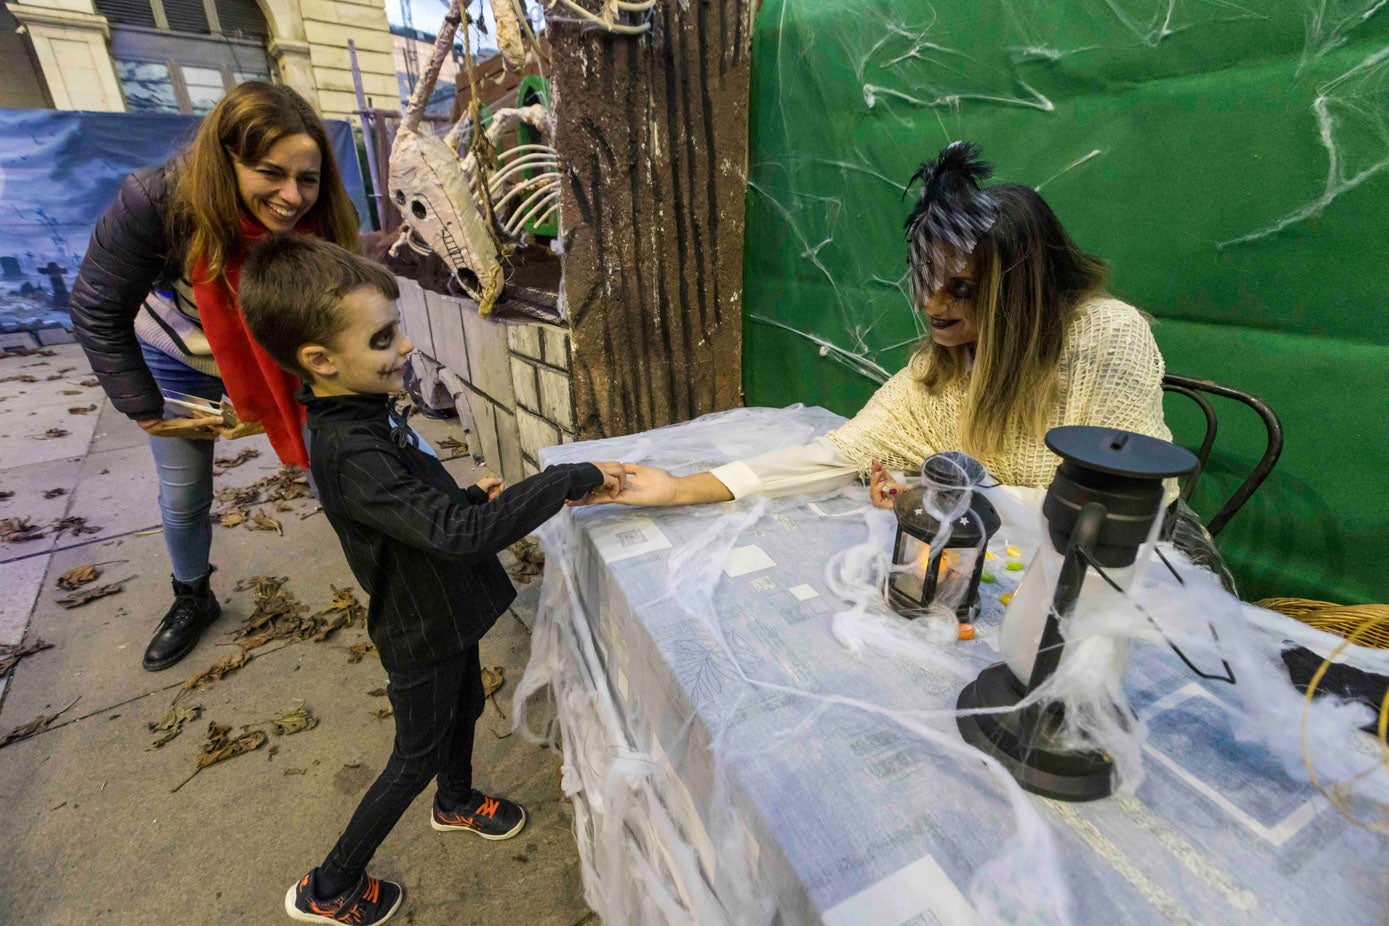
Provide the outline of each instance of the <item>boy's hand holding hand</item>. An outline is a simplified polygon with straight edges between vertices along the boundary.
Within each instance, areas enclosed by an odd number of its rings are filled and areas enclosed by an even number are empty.
[[[593,489],[580,500],[566,502],[566,506],[579,506],[612,502],[624,488],[625,474],[624,464],[617,462],[604,462],[590,461],[592,465],[598,468],[604,477],[603,484]]]
[[[475,486],[486,493],[489,501],[496,499],[505,489],[505,485],[502,479],[494,477],[488,477],[479,481]]]

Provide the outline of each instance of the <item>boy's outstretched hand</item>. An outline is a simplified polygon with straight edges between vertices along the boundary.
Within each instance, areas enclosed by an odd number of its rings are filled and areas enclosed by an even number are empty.
[[[496,499],[505,489],[505,485],[502,479],[494,477],[488,477],[479,481],[475,486],[485,492],[489,501]]]

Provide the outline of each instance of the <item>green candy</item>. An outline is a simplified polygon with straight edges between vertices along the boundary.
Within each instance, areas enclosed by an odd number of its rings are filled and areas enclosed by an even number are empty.
[[[1024,569],[1024,565],[1020,562],[1009,562],[1005,568],[1009,571],[1021,571]]]
[[[981,582],[986,583],[996,583],[996,578],[992,573],[986,572],[982,572],[980,578]]]

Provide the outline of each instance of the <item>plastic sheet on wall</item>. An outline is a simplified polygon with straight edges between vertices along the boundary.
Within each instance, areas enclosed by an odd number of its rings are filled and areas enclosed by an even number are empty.
[[[138,168],[161,162],[192,139],[201,117],[146,113],[120,113],[0,109],[0,329],[70,325],[64,295],[74,280],[94,224],[113,199],[126,174]],[[369,213],[352,130],[346,122],[329,120],[325,125],[346,186],[366,230]]]
[[[751,404],[819,403],[848,415],[860,408],[876,384],[903,365],[906,348],[923,332],[906,294],[903,186],[918,165],[956,138],[977,142],[1001,179],[1038,188],[1082,247],[1113,262],[1113,292],[1158,317],[1155,334],[1171,371],[1228,383],[1268,399],[1287,425],[1288,446],[1273,476],[1220,538],[1242,587],[1254,598],[1276,594],[1351,601],[1384,600],[1368,562],[1389,559],[1389,496],[1376,490],[1388,465],[1389,319],[1383,282],[1389,187],[1389,6],[1374,0],[977,0],[768,0],[759,11],[754,39],[745,289],[745,387]],[[1194,505],[1211,515],[1263,451],[1259,422],[1222,411],[1221,439]],[[1190,409],[1172,407],[1174,432],[1190,439],[1198,422]]]
[[[1143,568],[1122,603],[1078,609],[1065,627],[1069,646],[1050,694],[1082,717],[1124,711],[1134,722],[1095,732],[1122,768],[1120,794],[1082,806],[1043,800],[1023,792],[999,765],[964,743],[955,728],[955,697],[982,667],[998,659],[998,617],[1041,533],[1038,492],[987,490],[1004,521],[994,543],[976,640],[942,646],[929,621],[906,621],[884,608],[882,590],[890,565],[893,517],[866,506],[866,488],[852,486],[819,498],[754,499],[685,509],[570,508],[540,531],[548,559],[528,668],[514,698],[516,724],[562,751],[562,790],[572,800],[587,901],[610,924],[958,924],[1371,922],[1385,910],[1386,842],[1342,819],[1309,785],[1304,751],[1325,781],[1349,784],[1342,795],[1372,821],[1389,809],[1389,768],[1375,743],[1355,729],[1369,718],[1364,706],[1319,702],[1301,740],[1302,697],[1287,680],[1276,655],[1288,633],[1325,651],[1337,640],[1237,602],[1211,576],[1165,549],[1177,572]],[[616,458],[690,472],[812,439],[842,420],[822,409],[739,409],[643,434],[546,449],[541,463]],[[1198,666],[1231,665],[1238,679],[1233,686],[1198,679],[1172,654],[1173,642]],[[546,692],[557,702],[559,728],[530,731],[525,707]],[[1121,683],[1091,669],[1115,647],[1132,648],[1132,664]],[[1364,650],[1349,656],[1362,669],[1389,669],[1389,654]]]

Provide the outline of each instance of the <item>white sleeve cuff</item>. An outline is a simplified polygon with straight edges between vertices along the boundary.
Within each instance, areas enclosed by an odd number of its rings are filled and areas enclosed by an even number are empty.
[[[721,482],[733,495],[735,499],[741,499],[748,496],[758,494],[762,488],[762,482],[754,470],[744,461],[735,461],[711,470],[710,473]]]

